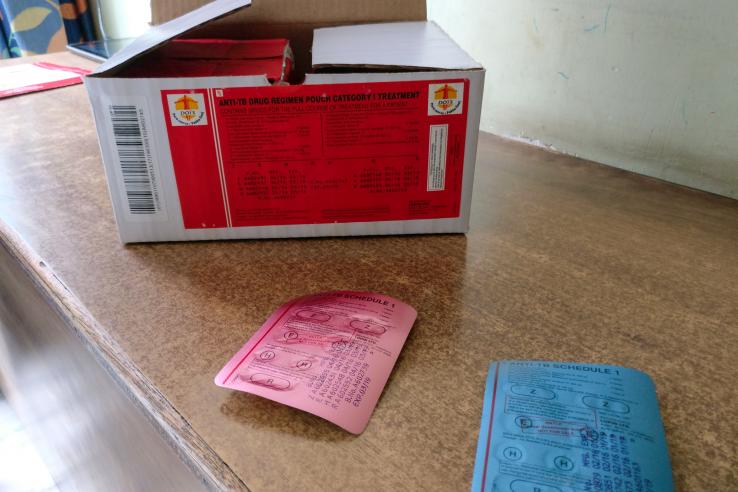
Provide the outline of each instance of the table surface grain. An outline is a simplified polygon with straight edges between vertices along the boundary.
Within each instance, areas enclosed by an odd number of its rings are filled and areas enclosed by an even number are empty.
[[[147,381],[137,398],[155,400],[151,412],[174,412],[181,421],[173,441],[228,486],[244,485],[254,491],[303,490],[466,490],[471,482],[486,370],[490,361],[505,359],[543,359],[625,365],[650,373],[657,385],[677,490],[734,490],[738,489],[738,202],[481,134],[469,234],[121,245],[117,236],[86,93],[82,85],[0,100],[4,134],[0,142],[0,242],[13,243],[17,256],[32,272],[42,266],[57,280],[44,283],[62,306],[81,305],[86,314],[72,319],[93,350],[102,346],[102,361],[116,359],[111,370],[125,372],[123,382]],[[395,296],[414,306],[420,314],[365,433],[356,437],[321,419],[259,397],[215,387],[213,377],[277,306],[298,295],[334,289],[372,290]],[[64,54],[44,57],[55,62],[90,66],[83,59]]]

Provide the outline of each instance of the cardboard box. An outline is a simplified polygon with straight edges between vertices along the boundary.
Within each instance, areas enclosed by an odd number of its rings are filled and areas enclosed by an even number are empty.
[[[334,19],[321,23],[322,12],[300,24],[276,22],[271,26],[259,10],[257,33],[251,34],[247,20],[236,38],[231,29],[208,30],[210,22],[249,6],[250,0],[218,0],[154,28],[97,68],[86,80],[115,214],[122,242],[387,234],[466,232],[468,226],[484,74],[484,70],[434,23],[423,21],[364,24],[353,17],[345,27]],[[285,40],[303,45],[308,25],[313,49],[295,48],[291,85],[275,84],[275,64],[292,67]],[[248,19],[248,8],[239,17]]]

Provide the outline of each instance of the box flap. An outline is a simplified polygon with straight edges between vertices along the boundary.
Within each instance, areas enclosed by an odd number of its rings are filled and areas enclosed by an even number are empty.
[[[250,6],[252,0],[216,0],[197,9],[158,26],[153,27],[147,32],[136,39],[123,49],[115,54],[93,71],[93,76],[105,73],[128,62],[133,59],[186,32],[211,21],[230,14],[240,9]]]
[[[484,68],[462,49],[434,22],[394,22],[396,23],[369,24],[324,28],[315,30],[312,51],[312,64],[315,69],[330,67],[386,67],[384,66],[452,70],[480,69]]]

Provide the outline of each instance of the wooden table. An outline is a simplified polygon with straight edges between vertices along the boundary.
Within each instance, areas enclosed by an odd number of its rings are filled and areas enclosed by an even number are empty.
[[[4,294],[6,347],[17,346],[23,324],[30,340],[1,362],[5,390],[22,412],[29,412],[29,388],[49,381],[40,376],[92,372],[94,367],[57,369],[73,349],[75,361],[89,356],[104,377],[88,390],[71,388],[95,407],[114,389],[122,406],[131,403],[141,436],[150,431],[164,454],[173,450],[208,487],[257,490],[467,490],[471,479],[488,362],[503,359],[546,359],[627,365],[651,373],[657,386],[678,490],[738,490],[738,202],[483,134],[480,140],[470,234],[460,235],[143,244],[124,246],[118,242],[87,98],[82,85],[0,100],[4,128],[0,148],[0,250],[5,256]],[[217,371],[279,304],[299,295],[333,289],[373,290],[401,298],[418,309],[418,318],[365,433],[356,437],[317,417],[253,396],[216,387],[212,380]],[[111,477],[135,476],[126,469],[147,449],[111,419],[111,414],[91,412],[102,427],[85,438],[104,437],[112,449],[107,466]],[[45,343],[43,311],[57,317],[64,342],[40,352],[33,345]],[[47,408],[63,414],[70,403],[62,394]],[[83,60],[56,54],[47,60],[83,65]],[[149,481],[165,465],[138,472]],[[180,478],[191,472],[167,459]],[[121,458],[131,444],[136,450],[127,461]],[[12,291],[28,293],[14,300]]]

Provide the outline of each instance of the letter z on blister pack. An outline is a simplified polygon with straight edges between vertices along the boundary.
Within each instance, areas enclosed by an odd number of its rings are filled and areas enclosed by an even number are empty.
[[[610,492],[669,492],[674,491],[668,453],[654,385],[649,376],[637,370],[615,366],[539,361],[504,361],[492,363],[489,370],[472,487],[472,491],[541,492],[605,491]]]
[[[255,394],[311,413],[334,423],[352,433],[359,434],[364,430],[417,315],[412,307],[396,299],[380,294],[366,292],[339,291],[310,295],[296,299],[280,307],[224,367],[215,378],[215,383],[223,387]]]

